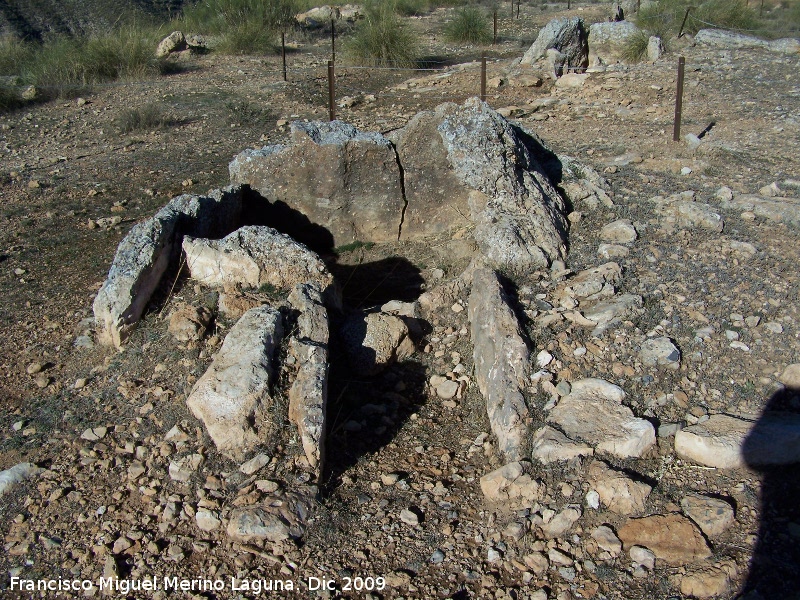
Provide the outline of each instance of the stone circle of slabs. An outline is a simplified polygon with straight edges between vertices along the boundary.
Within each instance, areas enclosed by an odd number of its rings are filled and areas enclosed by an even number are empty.
[[[288,418],[298,430],[307,468],[317,482],[323,470],[329,365],[330,311],[342,308],[336,282],[319,257],[301,242],[304,228],[293,227],[298,239],[268,227],[244,222],[252,208],[289,208],[287,215],[313,232],[326,231],[331,244],[367,241],[418,240],[467,225],[481,253],[463,279],[471,289],[468,308],[478,388],[484,397],[493,433],[509,465],[521,460],[530,437],[530,409],[523,392],[530,381],[530,345],[508,301],[497,271],[521,277],[565,258],[567,229],[565,197],[609,204],[602,177],[568,157],[557,157],[533,134],[509,122],[475,98],[459,105],[449,103],[419,114],[389,138],[338,122],[293,123],[290,144],[244,151],[230,164],[232,186],[201,196],[179,195],[151,218],[134,226],[119,246],[107,278],[94,303],[98,341],[119,347],[132,331],[167,269],[183,256],[192,278],[208,286],[225,289],[267,286],[291,290],[289,301],[295,315],[288,349],[297,366],[289,390]],[[246,311],[230,331],[205,374],[196,383],[187,400],[191,412],[204,423],[220,454],[239,463],[257,451],[271,432],[276,352],[289,330],[279,311],[265,304]],[[238,509],[229,518],[228,532],[234,539],[276,539],[301,535],[316,489],[311,485],[273,492],[273,501]],[[554,160],[571,165],[557,185],[550,178]],[[618,274],[608,280],[604,270],[604,298],[613,294]]]

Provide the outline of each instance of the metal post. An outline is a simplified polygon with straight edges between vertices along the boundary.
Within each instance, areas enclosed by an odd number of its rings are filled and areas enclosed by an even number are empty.
[[[480,94],[480,98],[482,102],[486,102],[486,87],[487,83],[486,70],[486,53],[484,52],[481,59],[481,75]]]
[[[511,15],[510,15],[513,20],[514,17],[514,0],[511,0]]]
[[[335,50],[335,22],[333,18],[331,18],[331,61],[335,62],[336,55]]]
[[[520,17],[520,10],[521,0],[517,0],[517,4],[516,17],[518,20]]]
[[[764,4],[764,0],[761,0],[760,8],[759,17],[762,17],[763,15]]]
[[[689,14],[690,11],[692,7],[687,7],[686,12],[684,17],[679,31],[678,38],[682,37],[684,27],[688,18]]]
[[[568,10],[572,9],[571,8],[571,0],[567,0],[568,6]]]
[[[496,9],[493,14],[493,45],[496,45],[497,41],[498,18],[498,17]]]
[[[335,118],[335,97],[334,76],[335,78],[334,69],[334,61],[330,60],[328,63],[328,80],[329,102],[329,120],[334,122]]]
[[[285,32],[281,32],[281,47],[282,63],[283,79],[285,83],[287,80],[287,69],[286,58],[285,37]]]
[[[685,57],[679,57],[678,68],[677,86],[673,138],[673,141],[680,141],[680,134],[682,114],[682,100],[684,84]]]

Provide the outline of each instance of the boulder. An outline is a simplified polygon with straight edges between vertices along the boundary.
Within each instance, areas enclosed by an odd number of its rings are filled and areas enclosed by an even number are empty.
[[[341,121],[327,122],[292,122],[291,127],[292,145],[269,146],[259,150],[246,150],[233,159],[229,166],[231,181],[248,185],[262,195],[271,206],[290,208],[298,227],[305,226],[302,237],[294,236],[301,241],[312,241],[320,237],[318,227],[322,226],[332,238],[331,245],[340,246],[357,240],[368,242],[385,242],[397,240],[405,207],[400,169],[393,145],[379,133],[363,132]]]
[[[624,49],[627,43],[636,36],[641,35],[641,31],[634,23],[627,21],[605,22],[591,24],[589,29],[588,40],[588,61],[590,66],[596,66],[624,62]]]
[[[652,551],[658,559],[663,560],[673,566],[680,566],[710,557],[711,551],[705,539],[700,531],[688,518],[676,513],[671,513],[666,515],[654,515],[646,517],[629,519],[618,531],[618,536],[623,542],[626,548],[633,546],[642,546]]]
[[[608,466],[605,462],[597,460],[589,465],[588,476],[590,486],[597,492],[602,503],[611,511],[621,515],[632,515],[644,512],[646,500],[652,490],[651,486],[643,482],[635,481],[624,473]]]
[[[627,219],[620,219],[603,226],[600,232],[600,238],[605,242],[621,244],[628,244],[634,242],[638,236],[637,232],[631,221]]]
[[[244,226],[220,240],[199,239],[186,236],[183,242],[183,248],[191,278],[211,287],[258,289],[262,286],[268,286],[278,290],[290,290],[298,283],[310,282],[315,284],[336,307],[340,304],[335,288],[333,277],[317,254],[288,236],[266,226]]]
[[[316,471],[318,479],[321,475],[323,468],[329,368],[328,360],[329,326],[327,310],[324,305],[322,293],[313,284],[298,284],[289,296],[289,300],[293,308],[299,312],[297,320],[297,329],[290,342],[290,352],[296,359],[300,366],[289,392],[289,418],[297,427],[303,449],[310,466]]]
[[[415,349],[406,324],[400,317],[382,313],[371,313],[366,315],[354,314],[347,318],[340,329],[340,333],[351,368],[360,376],[369,377],[376,375],[389,365],[397,361],[401,361],[413,354]]]
[[[528,384],[530,365],[530,351],[524,339],[517,319],[507,300],[496,274],[489,269],[479,268],[473,273],[472,290],[469,298],[468,315],[471,325],[475,375],[478,387],[486,402],[488,416],[492,431],[497,438],[500,450],[508,460],[520,460],[528,435],[528,426],[526,422],[529,412],[522,390]]]
[[[709,539],[723,534],[735,521],[734,508],[730,503],[722,499],[698,494],[688,494],[681,501],[681,507],[685,515],[692,519]]]
[[[629,408],[621,404],[625,396],[624,391],[617,386],[599,379],[584,379],[572,383],[571,393],[563,398],[548,416],[548,421],[555,424],[570,438],[583,441],[593,446],[596,452],[606,452],[622,458],[640,457],[655,444],[655,430],[649,421],[635,417]]]
[[[120,347],[140,318],[168,267],[175,259],[184,235],[208,237],[220,237],[229,233],[238,225],[242,210],[242,190],[237,186],[211,192],[208,196],[183,195],[173,199],[153,217],[134,226],[119,245],[107,278],[98,293],[93,305],[98,341],[104,344]]]
[[[204,423],[209,434],[220,452],[233,459],[239,461],[265,441],[273,425],[270,414],[274,401],[269,393],[275,377],[272,365],[273,357],[283,335],[282,314],[266,305],[246,312],[227,335],[220,350],[204,375],[196,383],[187,400],[187,404],[194,415]]]
[[[332,20],[338,20],[341,15],[339,7],[334,7],[327,5],[312,8],[306,12],[295,15],[295,19],[299,25],[311,29],[318,29],[329,25]]]
[[[393,133],[390,140],[377,133],[365,133],[341,122],[292,123],[292,145],[244,151],[230,164],[231,180],[252,186],[274,207],[284,207],[309,239],[320,236],[321,227],[336,246],[354,241],[381,242],[418,239],[473,224],[476,243],[495,267],[522,274],[564,257],[567,225],[564,201],[544,172],[535,155],[542,145],[533,135],[511,124],[480,100],[470,99],[462,105],[443,104],[431,112],[420,113],[403,129]]]
[[[681,593],[686,597],[702,599],[724,597],[733,589],[738,572],[736,564],[733,560],[728,560],[713,564],[702,563],[690,566],[685,574],[677,576]]]
[[[657,62],[665,51],[664,45],[661,38],[657,36],[651,36],[648,38],[647,51],[647,60],[650,62]]]
[[[526,506],[531,507],[536,501],[541,499],[543,492],[543,487],[530,476],[531,464],[526,461],[516,461],[505,465],[481,477],[480,482],[481,489],[487,501],[502,504],[508,508],[513,508]]]
[[[574,70],[584,70],[588,65],[589,51],[587,33],[583,20],[578,17],[553,19],[541,29],[534,44],[525,53],[521,61],[522,65],[533,64],[546,55],[548,49],[553,49],[564,55],[564,60],[560,61],[561,71],[558,76]]]
[[[187,42],[184,34],[180,31],[174,31],[162,40],[158,45],[156,51],[156,58],[164,58],[174,52],[182,51],[187,49]]]
[[[237,508],[232,511],[226,528],[228,536],[234,541],[242,543],[259,542],[279,542],[290,538],[299,539],[305,532],[305,528],[314,506],[314,501],[317,491],[312,487],[301,487],[292,492],[276,492],[260,504]]]
[[[656,206],[656,212],[666,219],[666,223],[672,223],[681,227],[705,229],[719,234],[724,228],[724,220],[710,205],[694,201],[695,194],[692,190],[678,194],[675,194],[665,199],[659,196],[650,199]]]
[[[567,226],[563,199],[553,185],[535,155],[543,149],[543,143],[532,134],[510,124],[486,104],[473,97],[462,106],[452,106],[438,128],[455,174],[474,192],[469,195],[469,213],[475,225],[474,237],[480,249],[493,267],[513,273],[524,274],[564,257]]]

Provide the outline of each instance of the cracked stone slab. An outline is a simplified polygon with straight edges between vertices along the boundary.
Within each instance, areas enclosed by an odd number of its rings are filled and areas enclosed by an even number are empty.
[[[98,293],[93,305],[98,342],[120,347],[138,321],[171,262],[176,259],[183,235],[210,237],[228,234],[238,224],[242,209],[242,190],[237,187],[229,187],[222,190],[215,190],[207,196],[182,195],[174,198],[151,218],[134,225],[119,245],[107,277]]]
[[[306,228],[311,238],[321,225],[331,237],[331,246],[339,246],[356,241],[388,242],[397,240],[405,207],[401,174],[395,150],[391,142],[379,133],[362,131],[341,121],[307,123],[296,121],[291,124],[291,144],[270,146],[257,150],[247,150],[239,154],[229,165],[231,181],[248,185],[262,195],[268,204],[286,207],[302,214],[296,215],[298,226]]]
[[[243,543],[260,541],[279,542],[290,538],[299,539],[304,535],[308,520],[314,508],[317,491],[314,486],[305,486],[289,492],[279,491],[258,504],[234,509],[231,513],[226,529],[228,535],[232,540]]]
[[[270,306],[262,306],[250,310],[232,327],[215,358],[204,375],[197,381],[186,402],[193,414],[204,423],[209,434],[220,452],[237,461],[242,461],[246,455],[262,443],[273,426],[269,412],[274,401],[270,393],[275,377],[272,365],[273,356],[283,335],[282,315]]]

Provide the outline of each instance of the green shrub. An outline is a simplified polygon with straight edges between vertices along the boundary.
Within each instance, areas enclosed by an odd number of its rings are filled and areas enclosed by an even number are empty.
[[[148,131],[165,127],[173,123],[173,121],[166,113],[164,109],[161,105],[153,103],[149,103],[140,107],[124,109],[118,119],[118,123],[121,130],[125,133],[129,133],[133,131]]]
[[[452,42],[471,43],[489,43],[492,39],[492,26],[487,16],[481,9],[474,7],[465,7],[457,12],[455,17],[445,26],[445,35],[448,40]]]
[[[380,0],[373,0],[365,4],[364,17],[357,25],[352,36],[345,46],[345,53],[352,61],[362,65],[379,66],[413,67],[416,63],[418,42],[416,36],[410,29],[407,23],[396,13],[392,2],[380,2]]]
[[[426,0],[394,0],[394,11],[403,16],[415,16],[425,14],[430,10],[430,3]]]
[[[622,56],[625,61],[630,63],[634,63],[642,61],[646,57],[649,40],[649,36],[647,33],[640,31],[626,40],[622,49]]]
[[[24,67],[21,74],[26,81],[37,86],[56,86],[85,85],[115,80],[140,78],[159,74],[161,70],[160,63],[153,57],[158,35],[131,28],[86,38],[57,37],[47,41],[35,50],[32,57]]]
[[[215,50],[227,54],[238,54],[257,53],[273,51],[278,32],[293,23],[294,16],[299,10],[299,6],[295,0],[203,0],[184,9],[182,20],[185,28],[218,37]]]
[[[755,11],[748,7],[745,0],[707,0],[698,4],[687,0],[661,0],[657,3],[648,6],[637,12],[636,21],[637,25],[652,35],[660,36],[665,42],[679,33],[687,8],[691,6],[690,14],[682,32],[694,34],[701,29],[711,27],[707,23],[727,29],[758,30],[761,25]]]

